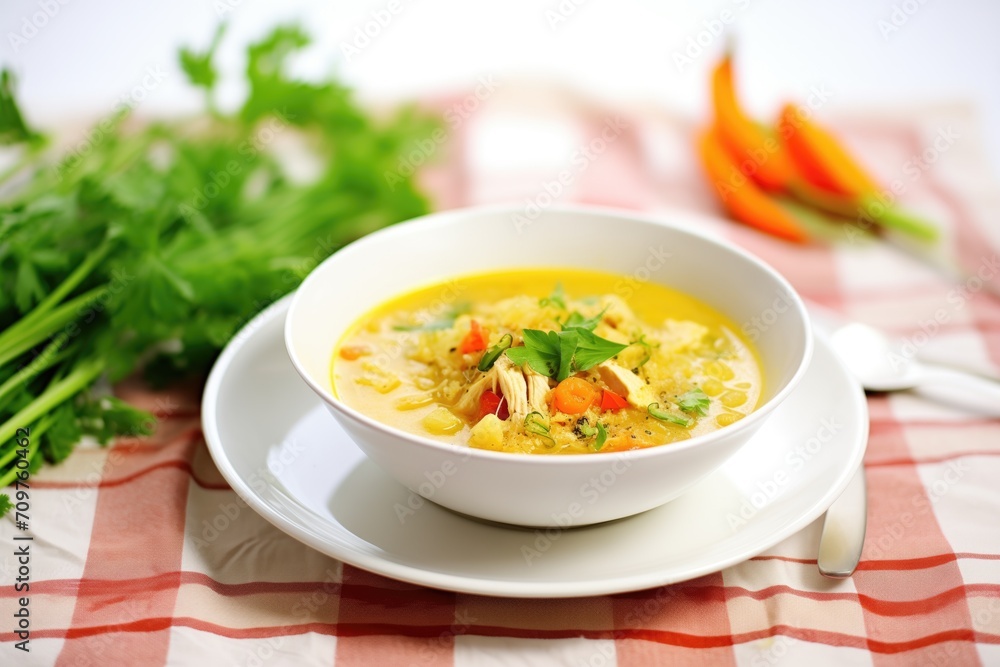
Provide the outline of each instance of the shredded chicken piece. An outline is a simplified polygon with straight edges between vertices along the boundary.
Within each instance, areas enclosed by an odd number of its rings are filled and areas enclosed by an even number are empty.
[[[543,416],[548,414],[548,406],[546,401],[546,397],[549,391],[548,378],[537,372],[526,363],[523,367],[523,372],[527,385],[527,394],[528,408],[530,412],[540,412]]]
[[[598,366],[601,379],[606,383],[611,390],[625,398],[631,405],[641,408],[645,408],[654,400],[647,385],[637,375],[613,362],[607,360]]]
[[[509,412],[514,419],[525,417],[529,412],[528,408],[527,385],[521,370],[503,353],[498,359],[494,366],[501,391],[506,399]]]
[[[455,408],[462,413],[470,414],[477,411],[480,398],[483,392],[488,388],[495,391],[497,379],[496,367],[495,366],[473,383],[455,405]]]

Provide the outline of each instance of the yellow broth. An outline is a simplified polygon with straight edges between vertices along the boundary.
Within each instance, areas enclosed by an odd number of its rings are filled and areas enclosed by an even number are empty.
[[[573,269],[525,269],[472,275],[418,289],[379,305],[357,322],[335,348],[331,368],[334,394],[358,411],[395,428],[442,441],[501,451],[547,454],[621,451],[673,443],[727,426],[749,414],[761,398],[763,379],[757,354],[729,318],[691,296],[660,285],[611,274]],[[525,344],[525,328],[546,333],[547,339],[577,349],[570,362],[550,361],[576,379],[559,384],[556,370],[547,378],[540,361],[514,363],[515,353],[501,352],[493,367],[483,372],[476,367],[509,333],[512,347],[535,358],[547,348]],[[564,326],[589,319],[590,333],[576,332],[606,353],[613,346],[621,350],[591,368],[579,368],[594,359],[565,340]]]

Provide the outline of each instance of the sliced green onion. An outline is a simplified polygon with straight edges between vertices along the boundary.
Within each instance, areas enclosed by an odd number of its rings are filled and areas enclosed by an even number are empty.
[[[510,348],[513,342],[513,336],[509,333],[504,335],[496,345],[490,348],[481,358],[477,367],[478,371],[486,372],[493,366],[503,352]]]
[[[679,416],[673,414],[660,409],[659,403],[652,403],[647,406],[647,410],[650,415],[659,420],[685,427],[690,425],[692,420]]]
[[[526,432],[546,438],[555,446],[555,441],[550,434],[550,429],[548,425],[544,420],[543,416],[538,412],[531,412],[525,418],[524,423]]]
[[[636,364],[635,368],[640,368],[648,362],[650,361],[652,352],[650,351],[655,347],[659,347],[659,344],[654,344],[645,340],[645,334],[640,334],[637,339],[630,341],[629,345],[638,345],[644,348],[646,352],[645,357]]]

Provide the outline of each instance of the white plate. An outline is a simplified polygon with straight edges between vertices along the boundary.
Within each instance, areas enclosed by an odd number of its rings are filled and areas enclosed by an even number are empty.
[[[233,489],[255,510],[279,528],[313,548],[352,565],[390,577],[437,588],[480,594],[521,597],[570,597],[631,591],[686,580],[722,569],[756,555],[813,522],[839,495],[862,460],[869,430],[865,395],[820,337],[810,369],[802,383],[748,444],[719,470],[676,501],[640,515],[610,523],[561,531],[528,529],[484,523],[454,513],[417,497],[388,477],[362,454],[294,371],[284,349],[282,328],[289,301],[287,297],[262,313],[231,341],[212,370],[203,399],[203,428],[211,455]]]

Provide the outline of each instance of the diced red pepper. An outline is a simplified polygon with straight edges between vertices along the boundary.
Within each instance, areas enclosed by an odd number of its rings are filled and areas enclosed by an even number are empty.
[[[615,410],[627,407],[628,404],[626,400],[614,392],[604,388],[600,407],[602,412],[605,411]]]
[[[470,326],[470,331],[462,340],[459,347],[459,351],[463,354],[471,353],[485,350],[488,345],[488,334],[476,320],[472,320]]]
[[[509,412],[505,397],[501,396],[490,390],[485,390],[480,397],[479,406],[479,415],[477,421],[481,419],[488,414],[495,414],[499,419],[504,420],[509,419]]]

